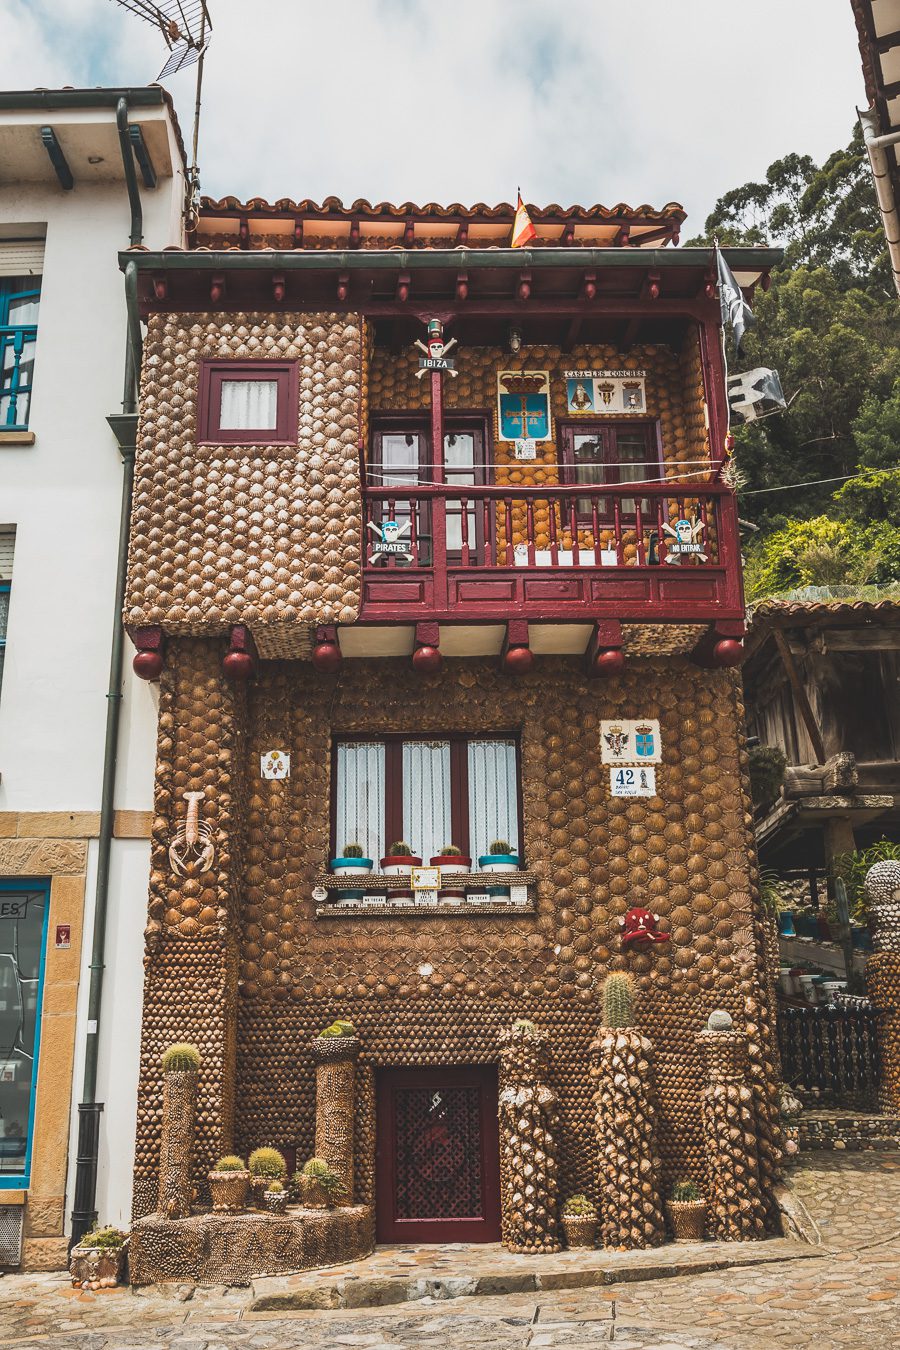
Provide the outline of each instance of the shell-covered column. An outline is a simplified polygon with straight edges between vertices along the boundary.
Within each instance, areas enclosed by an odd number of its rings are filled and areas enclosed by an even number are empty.
[[[199,1053],[194,1046],[177,1044],[170,1047],[162,1057],[163,1078],[162,1121],[158,1194],[158,1212],[166,1218],[175,1219],[190,1217],[192,1195],[191,1166],[196,1108],[198,1072],[200,1061]]]
[[[499,1114],[501,1135],[503,1190],[502,1220],[503,1240],[508,1250],[516,1252],[559,1252],[557,1139],[559,1127],[556,1094],[549,1082],[548,1038],[530,1022],[523,1019],[515,1022],[511,1030],[501,1032]]]
[[[891,1113],[900,1111],[900,862],[884,861],[875,864],[867,874],[864,885],[868,912],[872,920],[874,953],[866,963],[866,983],[870,1000],[878,1011],[878,1047],[880,1078],[879,1100],[882,1111]]]
[[[601,1238],[605,1247],[645,1248],[661,1244],[666,1233],[660,1191],[661,1162],[656,1139],[657,1104],[653,1076],[653,1044],[633,1024],[633,983],[628,975],[617,974],[608,976],[604,984],[604,1024],[591,1046],[591,1074],[595,1087],[594,1102],[600,1190]]]
[[[728,1013],[711,1014],[707,1028],[697,1034],[697,1042],[707,1062],[707,1085],[701,1092],[701,1113],[706,1157],[710,1231],[717,1239],[730,1240],[758,1239],[765,1236],[767,1207],[760,1182],[756,1115],[753,1090],[748,1083],[748,1036],[734,1029]]]
[[[354,1201],[354,1146],[356,1061],[360,1050],[360,1044],[349,1021],[337,1021],[312,1041],[312,1051],[316,1066],[315,1152],[341,1180],[344,1188],[334,1203],[340,1205],[352,1205]]]

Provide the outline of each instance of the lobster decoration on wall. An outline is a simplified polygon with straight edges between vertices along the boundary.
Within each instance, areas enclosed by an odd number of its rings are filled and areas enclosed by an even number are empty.
[[[187,804],[184,822],[177,830],[169,846],[168,855],[173,872],[180,876],[185,876],[189,863],[199,863],[198,872],[203,873],[211,869],[214,859],[213,826],[200,818],[199,804],[205,797],[205,791],[189,791],[182,794]]]

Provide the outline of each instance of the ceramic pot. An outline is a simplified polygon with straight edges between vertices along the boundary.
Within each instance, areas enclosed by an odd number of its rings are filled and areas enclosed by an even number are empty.
[[[566,1245],[569,1249],[580,1248],[593,1248],[595,1244],[598,1221],[597,1215],[574,1215],[568,1216],[564,1214],[561,1220],[566,1240]]]
[[[788,938],[797,936],[794,924],[794,911],[786,910],[778,913],[778,928],[779,936]]]
[[[372,859],[366,858],[336,858],[330,860],[330,869],[336,874],[348,872],[364,875],[372,872],[374,864]]]
[[[449,876],[466,874],[471,872],[472,861],[470,857],[462,855],[436,855],[430,859],[431,866],[440,868],[441,877],[440,898],[442,902],[456,903],[464,899],[466,892],[464,887],[456,887],[445,884],[445,878]]]
[[[208,1177],[214,1212],[233,1212],[245,1208],[248,1185],[250,1180],[250,1173],[247,1169],[240,1171],[211,1172]]]
[[[126,1250],[125,1245],[115,1248],[95,1247],[85,1244],[77,1244],[71,1250],[69,1268],[73,1287],[94,1289],[114,1287],[120,1283],[123,1269]]]
[[[479,856],[478,860],[480,872],[517,872],[520,867],[520,860],[518,855],[510,854],[490,854]]]
[[[703,1199],[695,1201],[667,1201],[665,1207],[676,1240],[700,1241],[705,1237],[707,1213],[707,1202]]]
[[[380,869],[384,875],[393,876],[409,876],[413,867],[421,866],[422,862],[421,857],[409,855],[389,855],[380,859]]]

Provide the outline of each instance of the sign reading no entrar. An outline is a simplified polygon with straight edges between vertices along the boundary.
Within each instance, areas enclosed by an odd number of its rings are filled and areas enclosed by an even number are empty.
[[[652,797],[657,795],[656,782],[656,771],[654,767],[620,767],[610,767],[610,785],[612,795],[616,797]]]

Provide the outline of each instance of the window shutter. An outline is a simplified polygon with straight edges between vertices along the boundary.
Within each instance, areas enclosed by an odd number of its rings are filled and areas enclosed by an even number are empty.
[[[39,276],[43,273],[45,243],[44,239],[22,239],[20,240],[0,240],[0,276]]]
[[[15,528],[0,528],[0,581],[10,581],[12,577],[13,559],[15,544]]]

